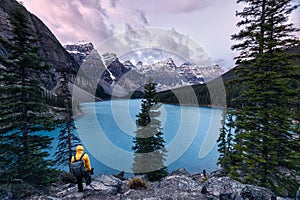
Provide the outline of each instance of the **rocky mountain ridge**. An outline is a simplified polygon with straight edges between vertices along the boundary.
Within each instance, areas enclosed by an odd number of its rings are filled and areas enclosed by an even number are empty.
[[[122,180],[112,175],[103,175],[93,178],[92,184],[84,187],[83,193],[78,193],[76,184],[72,183],[64,183],[62,182],[53,184],[48,194],[33,195],[26,199],[34,200],[53,199],[59,199],[63,200],[70,199],[88,199],[117,200],[133,199],[170,200],[186,199],[193,200],[216,200],[220,199],[225,200],[231,200],[235,199],[242,200],[271,200],[276,199],[280,200],[289,199],[289,198],[278,197],[268,189],[251,185],[243,184],[228,177],[222,177],[217,173],[204,177],[200,174],[191,174],[184,169],[180,168],[161,180],[160,182],[149,182],[143,177],[137,177],[148,183],[147,188],[141,189],[131,189],[129,186],[129,182],[133,179],[126,180]]]
[[[69,44],[64,46],[64,47],[71,56],[75,59],[78,64],[79,65],[80,65],[85,61],[85,57],[90,54],[94,47],[92,43],[88,43],[84,42],[85,43]]]
[[[126,96],[135,91],[141,91],[145,82],[151,77],[156,84],[157,82],[157,90],[160,91],[188,85],[201,84],[214,78],[220,76],[223,72],[222,68],[217,65],[207,66],[199,66],[195,64],[188,63],[184,63],[178,66],[175,63],[171,57],[152,64],[145,65],[140,61],[134,64],[129,60],[121,61],[115,53],[105,53],[100,56],[99,52],[94,47],[92,43],[79,43],[81,44],[65,45],[64,47],[77,61],[83,68],[82,73],[93,70],[99,72],[100,81],[92,77],[91,82],[99,81],[98,86],[102,88],[106,94],[114,96]],[[87,63],[94,63],[98,62],[98,66],[94,65],[89,67]],[[101,59],[97,61],[96,59]]]

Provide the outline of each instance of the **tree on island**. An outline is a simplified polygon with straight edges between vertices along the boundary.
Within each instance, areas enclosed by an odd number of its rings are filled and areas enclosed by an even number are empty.
[[[232,104],[239,105],[231,114],[236,117],[230,127],[235,130],[233,149],[231,155],[229,175],[234,178],[243,182],[257,185],[269,188],[278,194],[285,194],[294,195],[299,185],[296,179],[296,175],[300,170],[300,159],[299,129],[295,129],[291,101],[300,95],[299,88],[292,87],[295,82],[299,86],[299,65],[293,64],[292,57],[296,55],[286,53],[287,49],[299,45],[299,41],[291,35],[297,30],[292,25],[288,23],[289,14],[298,7],[292,4],[292,0],[239,0],[236,2],[245,4],[245,8],[241,12],[237,12],[237,16],[241,17],[241,21],[236,25],[242,29],[236,34],[231,37],[239,42],[231,47],[241,52],[236,59],[236,63],[239,64],[237,72],[238,80],[243,87],[240,95],[236,98]],[[221,161],[221,166],[224,165]]]
[[[141,110],[137,117],[136,121],[137,129],[135,132],[136,136],[133,140],[134,145],[132,148],[134,151],[134,160],[133,164],[132,169],[135,175],[145,174],[150,181],[156,181],[168,175],[167,168],[164,164],[164,162],[166,159],[166,150],[164,145],[165,141],[164,142],[163,136],[160,119],[159,121],[158,117],[160,116],[159,105],[155,99],[156,91],[155,84],[149,81],[144,87],[144,97],[141,104]]]
[[[1,169],[1,174],[0,179],[2,183],[8,183],[12,180],[20,179],[25,182],[38,185],[46,185],[55,179],[55,170],[49,167],[54,165],[53,161],[46,159],[49,155],[48,150],[50,147],[53,138],[36,133],[40,131],[52,131],[56,124],[54,117],[49,111],[49,107],[43,97],[44,89],[42,89],[38,80],[42,75],[50,69],[50,66],[46,65],[39,54],[39,50],[35,36],[30,28],[28,17],[24,12],[24,8],[20,5],[15,8],[11,15],[10,22],[12,26],[13,37],[11,38],[10,53],[8,58],[1,57],[0,74],[0,135],[1,141],[0,146],[2,150],[0,155]],[[3,42],[6,40],[0,39],[4,45],[10,44]]]
[[[69,168],[70,173],[71,171],[71,163],[70,163],[73,152],[73,150],[79,143],[80,145],[80,140],[74,133],[76,128],[75,125],[73,116],[72,103],[72,96],[68,86],[69,80],[69,74],[67,70],[63,69],[62,69],[60,73],[61,74],[60,81],[60,91],[58,96],[64,103],[63,119],[61,121],[59,126],[60,130],[60,133],[58,137],[58,142],[57,149],[55,155],[55,161],[58,166],[68,166]]]

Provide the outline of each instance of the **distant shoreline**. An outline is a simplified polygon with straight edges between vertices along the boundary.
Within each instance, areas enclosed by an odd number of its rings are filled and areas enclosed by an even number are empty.
[[[160,102],[160,103],[168,105],[183,106],[199,107],[203,107],[214,108],[218,108],[223,109],[228,108],[228,107],[217,105],[213,105],[205,104],[201,105],[195,104],[182,104],[170,103]]]
[[[215,108],[226,109],[226,108],[231,109],[231,108],[225,106],[219,105],[201,104],[203,105],[195,104],[185,104],[171,103],[161,102],[157,102],[159,103],[168,105],[181,106],[199,107]],[[132,100],[143,99],[141,98],[132,98],[134,99],[128,98],[116,98],[112,99],[104,100],[102,99],[101,101],[87,102],[83,102],[86,103],[91,103],[107,101],[118,100]]]

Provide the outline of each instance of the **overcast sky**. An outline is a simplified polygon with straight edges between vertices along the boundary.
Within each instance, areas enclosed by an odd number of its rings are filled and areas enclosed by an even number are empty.
[[[184,40],[179,38],[180,35],[184,38],[188,38],[199,46],[213,61],[228,69],[234,65],[233,57],[235,53],[229,49],[233,43],[229,37],[238,30],[235,26],[238,19],[235,16],[235,11],[239,9],[235,0],[23,0],[25,7],[31,12],[40,18],[50,29],[62,44],[73,43],[84,40],[92,42],[96,46],[101,43],[105,42],[108,38],[115,37],[127,31],[144,28],[153,27],[165,30],[172,30],[178,39],[176,42]],[[293,16],[293,22],[300,28],[300,20],[295,17],[300,15],[299,8]],[[167,44],[175,41],[175,39],[164,40],[163,45],[175,46],[172,44]],[[188,48],[187,41],[184,45]]]

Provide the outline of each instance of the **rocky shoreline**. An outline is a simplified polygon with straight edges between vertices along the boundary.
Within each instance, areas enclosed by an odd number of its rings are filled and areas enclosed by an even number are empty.
[[[159,182],[149,182],[143,177],[138,177],[147,183],[147,187],[143,189],[129,189],[129,183],[133,178],[125,179],[121,179],[111,175],[103,175],[93,178],[92,185],[84,186],[84,190],[81,194],[77,192],[77,185],[74,183],[69,183],[61,181],[53,184],[48,192],[44,194],[33,195],[27,198],[27,200],[51,200],[55,199],[60,200],[78,199],[95,200],[97,199],[106,200],[176,200],[180,199],[185,200],[215,200],[219,199],[226,200],[276,200],[283,200],[294,199],[290,198],[276,197],[276,195],[268,189],[252,185],[243,184],[228,177],[223,177],[217,172],[213,173],[206,177],[203,177],[203,174],[191,174],[184,169],[180,168],[170,174]]]

